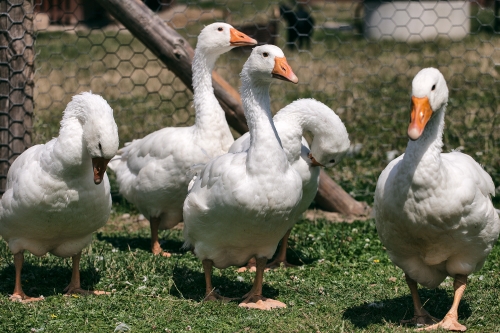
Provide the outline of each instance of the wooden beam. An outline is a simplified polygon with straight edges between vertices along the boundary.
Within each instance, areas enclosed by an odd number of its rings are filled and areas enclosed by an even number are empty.
[[[143,3],[137,0],[97,0],[101,5],[120,22],[154,54],[177,76],[181,79],[192,92],[192,59],[195,51],[184,38],[164,22]],[[320,177],[320,187],[316,199],[318,206],[326,211],[334,211],[349,215],[364,215],[366,212],[363,204],[353,199],[322,170]],[[213,76],[213,85],[215,94],[225,112],[228,124],[237,131],[242,134],[248,131],[239,93],[214,71]]]
[[[315,198],[315,202],[321,209],[332,212],[338,212],[347,215],[364,216],[368,214],[369,210],[368,206],[365,203],[357,201],[346,192],[334,181],[329,177],[323,169],[320,171],[320,178],[318,192]]]

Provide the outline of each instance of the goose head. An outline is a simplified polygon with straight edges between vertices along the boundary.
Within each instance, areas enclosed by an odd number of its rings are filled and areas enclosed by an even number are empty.
[[[197,43],[196,49],[205,53],[220,55],[229,51],[233,48],[239,46],[256,45],[257,41],[234,28],[229,24],[220,22],[218,23],[214,23],[207,26],[200,32]]]
[[[345,126],[339,117],[332,112],[328,118],[324,117],[318,127],[311,144],[311,148],[308,156],[310,160],[311,166],[317,166],[332,167],[338,164],[343,158],[347,152],[350,146],[350,141],[348,137],[348,133]]]
[[[279,47],[272,45],[263,45],[254,48],[250,56],[244,65],[242,73],[242,77],[247,76],[254,84],[265,83],[270,84],[271,80],[274,78],[291,82],[296,84],[299,80],[288,63],[283,52]]]
[[[420,138],[427,124],[432,117],[439,112],[444,112],[444,107],[448,100],[448,89],[444,77],[439,70],[432,68],[424,68],[414,78],[412,84],[412,103],[410,124],[408,128],[408,135],[411,140],[416,140]]]
[[[93,94],[89,92],[85,92],[73,97],[72,101],[68,105],[65,111],[65,116],[71,115],[76,116],[82,125],[83,133],[84,147],[92,159],[94,182],[97,185],[102,182],[109,160],[117,153],[119,142],[117,126],[113,117],[113,111],[107,102],[101,96]]]

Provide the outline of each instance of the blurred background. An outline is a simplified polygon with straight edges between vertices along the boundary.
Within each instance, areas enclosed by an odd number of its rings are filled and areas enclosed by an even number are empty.
[[[445,75],[450,91],[444,138],[444,151],[459,150],[472,156],[491,174],[500,195],[500,32],[499,1],[490,0],[472,1],[383,1],[377,0],[355,1],[278,1],[205,0],[201,1],[167,0],[144,0],[145,4],[195,47],[197,35],[204,26],[215,21],[225,21],[263,43],[275,44],[283,49],[288,61],[300,80],[298,85],[276,82],[272,84],[271,95],[273,113],[297,98],[315,98],[335,110],[347,126],[352,145],[348,156],[335,168],[326,172],[356,199],[372,204],[377,178],[389,161],[404,152],[408,140],[406,135],[409,118],[411,82],[415,74],[424,67],[436,67]],[[32,53],[33,60],[21,66],[21,72],[31,65],[34,72],[32,90],[24,89],[30,103],[20,111],[9,111],[4,104],[13,98],[2,93],[2,86],[6,86],[5,71],[17,72],[0,60],[0,107],[0,137],[4,171],[12,161],[26,146],[45,142],[57,135],[62,112],[73,95],[88,90],[103,96],[114,109],[120,137],[120,145],[166,126],[188,126],[195,122],[191,91],[135,37],[100,6],[98,0],[34,0],[31,14],[24,0],[10,0],[0,5],[0,26],[5,30],[24,24],[32,18],[34,44],[25,41],[20,50]],[[216,64],[216,71],[234,87],[239,87],[239,73],[250,51],[236,49],[221,57]],[[0,46],[0,59],[16,41],[4,38]],[[500,209],[500,199],[495,199],[496,206]],[[118,189],[114,186],[113,191],[116,199]],[[35,116],[30,124],[31,112]]]

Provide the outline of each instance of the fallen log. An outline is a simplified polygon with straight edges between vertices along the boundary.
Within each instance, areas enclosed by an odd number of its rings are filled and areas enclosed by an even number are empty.
[[[318,192],[315,197],[315,201],[319,208],[332,212],[338,212],[347,215],[364,216],[369,213],[369,208],[366,203],[357,201],[353,198],[337,184],[334,180],[330,178],[324,170],[321,170]]]
[[[184,38],[164,22],[141,1],[133,0],[97,0],[101,5],[114,17],[120,22],[154,54],[192,91],[192,71],[191,67],[194,50]],[[322,170],[320,177],[320,187],[316,198],[316,202],[320,208],[329,211],[334,211],[348,215],[365,215],[365,205],[355,200],[337,184]],[[214,71],[213,76],[213,82],[214,92],[219,102],[226,113],[228,124],[238,132],[242,134],[248,131],[240,97],[238,92]]]

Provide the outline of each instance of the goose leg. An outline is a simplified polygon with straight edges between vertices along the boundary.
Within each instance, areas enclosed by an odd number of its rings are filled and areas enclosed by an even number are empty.
[[[159,243],[158,230],[159,232],[159,226],[161,219],[158,217],[152,217],[150,218],[151,240],[151,250],[154,255],[161,255],[165,257],[170,257],[171,255],[170,253],[166,252],[163,251]]]
[[[418,289],[417,282],[409,277],[406,273],[405,275],[406,281],[410,289],[413,301],[414,307],[414,317],[409,320],[401,320],[402,325],[403,324],[428,325],[432,325],[439,321],[438,319],[430,315],[423,307],[418,293]]]
[[[286,251],[288,247],[288,240],[292,229],[289,229],[281,241],[277,256],[276,257],[271,263],[267,264],[267,268],[271,269],[275,269],[281,267],[281,263],[283,263],[284,267],[296,267],[296,265],[293,265],[287,262],[286,257]]]
[[[81,288],[80,281],[80,272],[79,268],[81,257],[81,251],[78,254],[72,257],[72,275],[70,283],[64,290],[67,296],[74,294],[91,295],[95,295],[110,294],[109,292],[101,291],[97,291],[85,290]]]
[[[426,330],[432,330],[440,328],[452,331],[466,331],[466,327],[458,322],[458,307],[461,299],[466,288],[467,280],[467,275],[456,275],[454,281],[454,298],[453,303],[450,309],[444,318],[440,322],[428,327],[424,328]]]
[[[211,279],[212,274],[213,262],[212,260],[206,259],[202,261],[204,272],[206,285],[206,289],[204,301],[214,301],[216,300],[224,302],[228,302],[232,300],[232,298],[230,298],[224,297],[215,292],[215,290],[213,287]]]
[[[43,296],[36,298],[27,296],[22,289],[21,280],[21,274],[22,268],[24,261],[24,256],[23,252],[18,252],[20,253],[14,254],[15,274],[15,286],[14,291],[10,297],[10,301],[29,302],[43,300],[44,298]]]
[[[263,276],[267,261],[267,258],[256,258],[256,274],[253,286],[251,290],[247,294],[242,297],[245,298],[242,303],[239,304],[240,307],[260,309],[261,310],[269,310],[273,308],[285,308],[287,305],[279,301],[264,297],[262,293]]]

